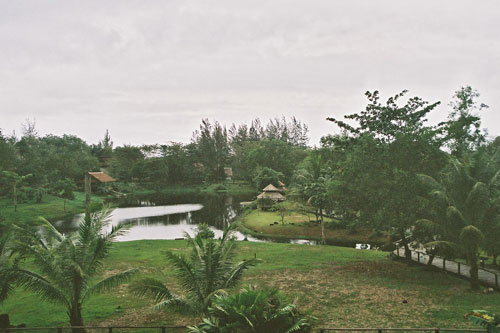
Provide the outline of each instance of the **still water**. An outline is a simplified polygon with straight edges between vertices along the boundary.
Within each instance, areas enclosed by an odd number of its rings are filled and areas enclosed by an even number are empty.
[[[162,194],[138,197],[129,197],[113,203],[119,207],[113,210],[109,225],[110,230],[112,225],[125,224],[129,227],[128,231],[116,241],[127,241],[149,239],[171,239],[184,238],[186,233],[193,235],[198,225],[205,222],[214,232],[216,237],[220,237],[224,228],[231,223],[241,211],[239,202],[252,200],[252,195],[229,196],[217,194],[195,195]],[[78,214],[55,223],[56,228],[66,233],[75,231],[79,221],[84,214]],[[252,237],[246,236],[239,232],[234,232],[234,236],[241,240],[246,239],[250,241],[263,241]]]

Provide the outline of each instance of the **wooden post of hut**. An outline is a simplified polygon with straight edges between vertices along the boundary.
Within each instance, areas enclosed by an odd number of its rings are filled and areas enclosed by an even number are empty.
[[[84,183],[85,193],[85,219],[89,219],[90,217],[90,209],[91,195],[91,191],[92,177],[101,183],[115,182],[113,181],[117,181],[105,173],[103,172],[87,172],[85,175]]]

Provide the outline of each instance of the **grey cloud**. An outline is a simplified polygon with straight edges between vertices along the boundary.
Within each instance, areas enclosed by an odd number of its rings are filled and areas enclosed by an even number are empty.
[[[283,115],[294,115],[310,124],[313,143],[317,143],[320,136],[336,130],[324,118],[330,115],[338,117],[364,108],[364,90],[379,89],[383,95],[391,95],[404,89],[431,101],[442,100],[443,104],[431,120],[438,121],[446,116],[446,105],[455,90],[468,83],[481,91],[484,102],[492,106],[484,115],[484,124],[492,134],[500,134],[500,124],[494,110],[500,103],[499,83],[500,53],[499,31],[500,5],[499,1],[434,1],[406,2],[394,0],[378,1],[231,1],[4,1],[0,2],[0,127],[8,132],[19,127],[26,117],[36,117],[41,133],[73,133],[95,143],[108,127],[116,143],[145,143],[189,140],[202,117],[218,119],[225,123],[249,121],[256,116],[266,119]]]

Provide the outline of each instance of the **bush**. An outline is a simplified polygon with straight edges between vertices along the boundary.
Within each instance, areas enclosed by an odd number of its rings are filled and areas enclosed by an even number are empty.
[[[197,326],[189,328],[189,332],[193,333],[246,332],[311,332],[311,316],[302,314],[297,310],[294,304],[289,302],[289,299],[275,288],[258,290],[250,286],[243,289],[240,293],[230,296],[217,296],[209,310],[209,316],[203,320],[203,322]]]
[[[203,224],[198,225],[196,229],[196,235],[204,239],[210,239],[214,238],[215,234],[214,233],[209,227],[207,224],[201,223]]]

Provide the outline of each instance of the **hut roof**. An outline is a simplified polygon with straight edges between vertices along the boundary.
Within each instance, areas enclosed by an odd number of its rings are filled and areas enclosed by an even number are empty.
[[[273,185],[271,184],[270,184],[264,188],[263,191],[266,192],[279,192],[280,190]]]
[[[97,180],[102,183],[112,182],[116,181],[116,180],[105,173],[103,172],[88,172],[88,174]]]
[[[281,193],[277,192],[263,192],[256,197],[259,199],[270,199],[276,201],[281,201],[285,200],[285,198]]]

